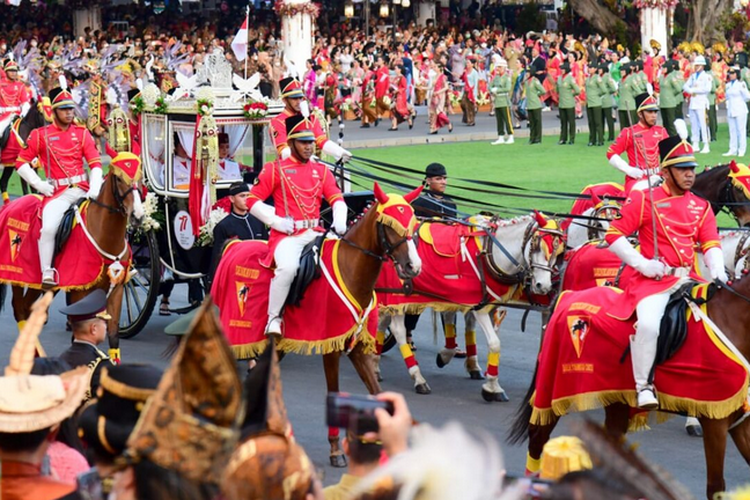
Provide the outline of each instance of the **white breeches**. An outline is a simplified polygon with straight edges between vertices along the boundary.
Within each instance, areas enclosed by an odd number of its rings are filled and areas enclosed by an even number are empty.
[[[639,302],[636,308],[637,320],[636,333],[636,337],[640,343],[651,342],[656,342],[659,334],[661,320],[664,314],[671,292],[667,292],[650,296],[643,299]]]
[[[708,133],[707,122],[707,110],[703,109],[689,109],[689,114],[691,125],[691,140],[692,144],[696,145],[700,142],[708,143],[710,140]]]
[[[67,189],[54,199],[49,201],[45,206],[42,212],[42,226],[38,245],[39,249],[40,263],[42,271],[52,267],[52,262],[54,251],[55,238],[57,231],[65,212],[69,207],[80,199],[86,196],[86,192],[77,187],[72,187]]]
[[[729,152],[740,156],[744,156],[746,151],[746,139],[747,115],[743,115],[738,117],[727,117],[730,138],[729,147]]]
[[[269,303],[268,314],[270,319],[280,316],[281,309],[282,309],[292,283],[299,267],[301,254],[305,246],[312,241],[322,233],[317,232],[312,229],[309,229],[298,235],[285,237],[277,246],[274,253],[274,258],[276,266],[275,275],[271,282],[269,293]]]

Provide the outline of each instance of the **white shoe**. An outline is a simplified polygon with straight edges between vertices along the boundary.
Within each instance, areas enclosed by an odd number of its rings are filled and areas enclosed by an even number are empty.
[[[514,144],[514,136],[512,135],[510,135],[506,141],[505,144]]]
[[[736,156],[743,157],[745,156],[745,152],[738,152]]]
[[[653,389],[648,387],[638,391],[638,398],[637,403],[639,409],[650,410],[654,410],[658,408],[659,404]]]
[[[497,137],[499,138],[490,144],[493,145],[501,145],[505,144],[505,139],[502,137]]]
[[[546,106],[542,108],[542,112],[547,112],[551,111],[551,108],[548,106]]]
[[[696,152],[700,150],[700,144],[698,143],[692,143],[691,146],[694,152]]]
[[[282,321],[280,317],[277,316],[270,319],[266,327],[265,332],[266,336],[272,335],[282,336],[281,328]]]
[[[724,157],[735,156],[736,156],[736,153],[730,151],[721,155]]]
[[[54,268],[48,268],[43,271],[42,278],[42,284],[48,286],[58,286],[57,275],[57,270]]]
[[[709,143],[705,143],[703,148],[700,152],[701,154],[705,154],[710,153]]]

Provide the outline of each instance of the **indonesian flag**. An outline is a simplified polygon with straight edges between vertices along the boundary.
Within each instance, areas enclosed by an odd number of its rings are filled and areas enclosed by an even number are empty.
[[[248,43],[247,44],[248,34],[248,22],[247,16],[242,25],[231,44],[231,47],[235,56],[238,61],[242,61],[246,59],[247,55]]]

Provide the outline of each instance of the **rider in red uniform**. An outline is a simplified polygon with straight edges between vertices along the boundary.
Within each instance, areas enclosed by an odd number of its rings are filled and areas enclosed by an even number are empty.
[[[669,136],[664,127],[656,124],[659,108],[655,98],[647,93],[636,95],[636,106],[639,122],[622,130],[616,140],[609,148],[606,154],[610,164],[626,175],[624,186],[626,194],[631,192],[639,179],[644,179],[646,175],[654,175],[658,173],[659,167],[659,142]],[[642,189],[648,186],[648,183],[639,184],[635,189]],[[620,155],[627,152],[628,161],[623,160]]]
[[[663,140],[659,144],[662,172],[665,182],[650,192],[633,190],[622,209],[621,218],[613,221],[605,237],[611,251],[638,272],[628,282],[623,304],[630,316],[634,308],[637,315],[636,335],[630,337],[631,353],[639,408],[654,409],[659,405],[649,376],[655,358],[660,325],[670,294],[689,279],[702,280],[694,271],[695,254],[697,247],[701,249],[712,280],[727,280],[715,217],[709,203],[690,191],[694,181],[696,163],[691,145],[677,135]],[[641,253],[634,249],[626,237],[638,232]],[[656,231],[654,235],[654,217]]]
[[[16,168],[20,176],[46,198],[42,212],[42,226],[39,243],[40,264],[42,271],[42,284],[49,286],[57,285],[56,271],[52,266],[55,236],[65,211],[74,203],[85,196],[92,198],[97,197],[103,183],[102,167],[99,153],[90,132],[85,127],[74,124],[75,104],[68,89],[56,88],[49,92],[55,121],[47,126],[33,130],[27,141],[27,148],[22,150],[16,162]],[[31,163],[36,158],[45,170],[47,181],[43,181],[31,167]],[[86,174],[83,161],[84,157],[89,166],[90,174]]]
[[[5,79],[0,80],[0,132],[1,134],[10,123],[10,119],[14,116],[25,116],[29,109],[31,97],[25,84],[19,80],[19,68],[16,62],[12,60],[8,60],[3,67],[6,75]]]
[[[299,114],[286,119],[286,135],[291,153],[289,158],[266,163],[252,189],[247,202],[250,214],[271,227],[269,242],[270,250],[269,255],[276,264],[275,275],[271,282],[269,296],[267,334],[281,335],[281,311],[298,268],[301,253],[304,247],[324,231],[319,222],[321,202],[324,197],[333,210],[333,230],[341,235],[346,231],[347,207],[331,171],[324,165],[312,159],[315,137],[312,123]],[[272,196],[274,203],[272,207],[263,202]]]
[[[301,84],[296,78],[287,77],[280,80],[281,97],[285,105],[284,110],[271,120],[270,124],[273,141],[278,153],[283,160],[291,157],[291,149],[287,142],[286,121],[287,117],[309,115],[309,105],[305,99]],[[316,144],[324,153],[332,156],[338,160],[343,158],[346,162],[352,157],[351,153],[334,142],[329,140],[321,124],[316,115],[312,114],[308,118],[310,122]]]

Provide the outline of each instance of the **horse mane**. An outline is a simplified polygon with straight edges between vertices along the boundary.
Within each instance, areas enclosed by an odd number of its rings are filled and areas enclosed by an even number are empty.
[[[534,217],[530,214],[528,215],[523,215],[514,217],[510,219],[499,219],[497,222],[497,228],[507,227],[518,224],[522,222],[527,222]]]

